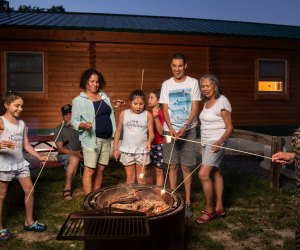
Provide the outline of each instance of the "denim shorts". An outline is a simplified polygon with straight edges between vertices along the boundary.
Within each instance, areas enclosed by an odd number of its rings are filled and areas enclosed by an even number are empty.
[[[57,159],[62,166],[64,166],[65,171],[66,170],[69,164],[70,158],[72,155],[73,154],[58,154],[57,157]]]
[[[85,147],[87,146],[82,145],[84,164],[85,166],[93,169],[97,168],[98,164],[103,165],[108,165],[109,163],[111,147],[111,139],[108,139],[96,138],[97,148]]]
[[[204,145],[201,147],[202,153],[202,165],[209,166],[219,167],[223,158],[224,154],[224,149],[220,148],[216,153],[212,153],[211,150],[212,145],[217,141],[208,141],[210,142],[206,142],[211,145]],[[222,147],[226,146],[226,142],[225,142],[221,145]]]

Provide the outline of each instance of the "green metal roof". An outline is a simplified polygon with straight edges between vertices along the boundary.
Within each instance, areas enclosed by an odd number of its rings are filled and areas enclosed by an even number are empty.
[[[11,12],[0,12],[0,28],[31,28],[54,29],[83,30],[120,31],[158,33],[168,33],[172,34],[176,33],[202,35],[214,35],[258,37],[271,38],[300,39],[300,26],[275,25],[271,24],[215,20],[203,19],[166,17],[150,16],[130,15],[110,14],[82,13],[50,13],[20,12],[15,11]]]

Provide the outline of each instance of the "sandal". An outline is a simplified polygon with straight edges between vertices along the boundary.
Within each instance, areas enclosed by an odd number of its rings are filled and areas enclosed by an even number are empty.
[[[226,211],[223,209],[215,212],[216,216],[219,216],[223,218],[226,216]]]
[[[13,234],[7,229],[1,229],[0,232],[0,241],[3,240],[8,240],[13,238]]]
[[[72,200],[72,194],[71,190],[63,190],[63,198],[66,200]]]
[[[31,226],[28,226],[24,225],[23,227],[25,231],[43,232],[44,231],[47,229],[47,226],[43,224],[38,222],[39,221],[35,221]]]
[[[202,211],[203,214],[202,215],[196,219],[196,221],[198,224],[202,224],[206,223],[211,220],[215,218],[217,216],[216,212],[210,213],[206,211]],[[208,217],[205,219],[201,217],[203,215],[205,215]]]

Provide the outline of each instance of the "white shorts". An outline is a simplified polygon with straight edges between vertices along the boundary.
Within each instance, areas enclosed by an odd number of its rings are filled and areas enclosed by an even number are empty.
[[[147,165],[151,162],[150,157],[150,153],[143,154],[139,154],[133,153],[135,154],[130,153],[126,153],[122,152],[120,158],[120,162],[125,166],[129,166],[135,164],[142,165],[146,166]]]
[[[30,171],[28,166],[23,166],[18,169],[19,170],[7,171],[0,171],[0,181],[6,182],[10,182],[11,181],[15,178],[19,179],[20,178],[30,177]]]

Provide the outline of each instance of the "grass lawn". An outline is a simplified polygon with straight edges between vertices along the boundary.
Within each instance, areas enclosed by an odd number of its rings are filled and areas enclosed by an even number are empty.
[[[287,180],[278,192],[269,188],[269,184],[266,171],[258,167],[260,158],[246,156],[225,156],[222,166],[225,184],[224,201],[228,216],[224,219],[218,218],[205,225],[199,225],[194,221],[200,214],[204,204],[202,189],[196,174],[193,175],[192,197],[194,216],[185,222],[186,226],[185,249],[287,249],[295,249],[294,234],[295,227],[294,210],[297,205],[295,183]],[[17,181],[11,183],[4,207],[4,225],[10,229],[16,236],[14,239],[0,243],[0,249],[11,249],[15,250],[22,249],[83,249],[83,241],[56,241],[56,235],[70,212],[82,210],[84,196],[82,191],[81,176],[77,175],[74,181],[74,192],[72,201],[65,201],[62,197],[62,190],[64,185],[65,171],[61,168],[49,169],[45,168],[36,186],[34,215],[36,219],[48,225],[47,232],[41,233],[23,232],[24,214],[23,193]],[[119,184],[125,180],[124,169],[119,165],[113,162],[105,171],[103,186]],[[183,193],[183,186],[176,192]],[[39,170],[34,170],[33,176],[36,176]],[[182,180],[180,173],[178,178]]]

